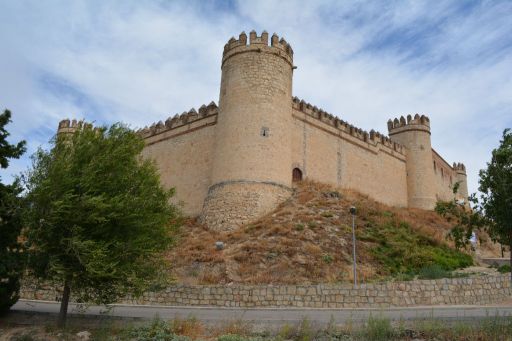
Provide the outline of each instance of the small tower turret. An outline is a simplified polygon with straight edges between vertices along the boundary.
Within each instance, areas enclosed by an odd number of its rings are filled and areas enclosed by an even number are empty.
[[[248,222],[269,212],[291,195],[292,171],[291,167],[292,89],[293,52],[289,44],[275,34],[269,39],[268,33],[264,32],[259,36],[253,30],[248,37],[243,31],[237,39],[231,38],[224,47],[218,117],[211,185],[203,209],[202,220],[212,229],[229,229]]]
[[[397,118],[388,121],[388,129],[390,138],[406,147],[407,165],[406,163],[407,175],[408,201],[408,207],[418,208],[430,210],[434,208],[436,203],[435,175],[434,174],[431,142],[430,121],[428,117],[416,114],[414,117],[410,116]]]
[[[453,169],[455,173],[455,179],[459,184],[458,190],[456,194],[455,195],[456,199],[460,200],[462,199],[466,205],[469,205],[468,200],[468,195],[469,197],[468,190],[467,179],[466,168],[464,164],[460,163],[454,163],[453,165]]]

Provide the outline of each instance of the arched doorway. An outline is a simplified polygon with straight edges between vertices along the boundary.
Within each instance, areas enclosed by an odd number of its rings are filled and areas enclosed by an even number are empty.
[[[301,181],[302,179],[302,171],[298,168],[294,168],[292,172],[292,181],[294,182]]]

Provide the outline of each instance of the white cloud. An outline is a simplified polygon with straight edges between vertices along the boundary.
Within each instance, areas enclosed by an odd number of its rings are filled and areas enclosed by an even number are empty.
[[[231,3],[179,2],[135,2],[67,1],[23,2],[0,3],[0,36],[5,52],[0,53],[0,105],[13,110],[12,140],[27,138],[31,150],[48,140],[61,118],[74,116],[102,123],[110,123],[121,120],[134,126],[142,126],[219,98],[220,60],[224,43],[242,30],[265,29],[285,37],[293,46],[298,67],[294,79],[294,94],[365,129],[376,129],[386,133],[386,119],[399,115],[417,112],[425,113],[431,116],[433,146],[449,161],[465,161],[469,172],[470,192],[477,189],[477,171],[484,166],[503,129],[512,126],[512,81],[510,77],[512,34],[511,3],[480,3],[469,9],[456,1],[386,3],[382,2],[292,1],[242,1]],[[27,166],[26,157],[8,170],[8,175]]]

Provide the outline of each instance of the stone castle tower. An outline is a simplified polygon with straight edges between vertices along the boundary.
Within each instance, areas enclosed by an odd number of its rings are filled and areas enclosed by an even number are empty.
[[[225,45],[221,67],[222,71],[219,102],[219,112],[212,173],[212,182],[203,212],[204,221],[208,224],[222,223],[214,220],[231,217],[231,225],[251,220],[272,210],[280,202],[289,197],[292,179],[290,173],[291,155],[292,101],[293,50],[285,40],[273,35],[269,41],[268,33],[264,32],[259,37],[252,30],[248,41],[245,33],[241,33],[238,40],[232,39]],[[217,215],[220,209],[226,212],[225,217]]]
[[[265,31],[259,37],[253,30],[248,36],[242,32],[237,39],[231,38],[225,46],[222,59],[219,104],[211,103],[159,122],[138,131],[147,143],[142,156],[155,160],[164,185],[176,187],[177,202],[183,202],[185,213],[199,217],[212,229],[232,229],[265,215],[290,196],[293,190],[293,181],[305,178],[359,191],[388,205],[426,209],[433,209],[437,200],[452,200],[454,196],[452,189],[459,182],[456,199],[467,198],[466,168],[460,163],[449,164],[431,146],[430,119],[423,115],[409,115],[388,121],[388,136],[374,131],[366,132],[304,101],[292,96],[293,51],[290,45],[275,34],[270,37]],[[59,125],[59,133],[71,133],[77,123],[64,120]]]
[[[407,178],[408,206],[425,209],[431,209],[436,202],[436,190],[435,185],[434,170],[432,166],[433,162],[431,142],[430,121],[426,116],[416,114],[413,119],[409,114],[406,120],[403,116],[402,118],[388,121],[388,130],[390,138],[400,143],[407,148]]]

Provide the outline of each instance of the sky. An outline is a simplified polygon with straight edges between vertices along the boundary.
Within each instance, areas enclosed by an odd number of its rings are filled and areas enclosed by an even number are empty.
[[[387,133],[387,119],[409,114],[425,114],[431,118],[432,145],[449,163],[462,162],[466,164],[470,194],[478,190],[478,171],[485,167],[505,128],[512,128],[512,1],[265,1],[136,1],[0,0],[0,110],[7,108],[13,112],[13,123],[8,126],[11,142],[26,140],[28,151],[21,159],[12,161],[9,168],[0,171],[2,180],[7,182],[30,166],[30,155],[39,147],[47,148],[60,120],[67,118],[84,119],[102,126],[121,121],[136,129],[213,101],[218,102],[223,47],[230,37],[255,29],[260,34],[263,30],[284,37],[294,49],[294,95],[360,128]]]

